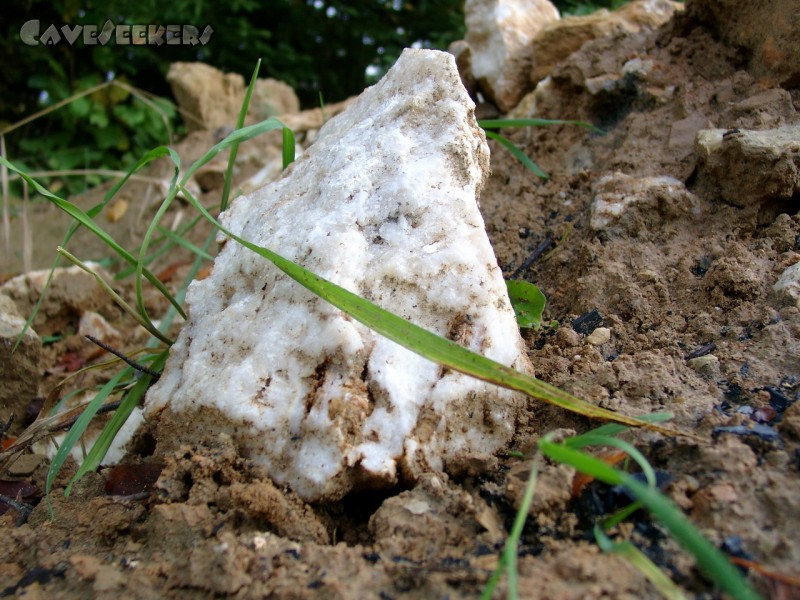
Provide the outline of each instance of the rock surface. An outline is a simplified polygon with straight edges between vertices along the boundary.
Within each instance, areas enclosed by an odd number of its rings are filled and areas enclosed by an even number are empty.
[[[439,367],[361,326],[295,283],[254,253],[228,241],[208,278],[192,284],[187,299],[191,315],[172,351],[163,375],[148,397],[147,412],[163,444],[179,425],[182,439],[209,429],[229,432],[246,453],[279,484],[288,484],[305,500],[336,499],[355,488],[392,486],[400,479],[414,480],[425,470],[458,469],[462,462],[493,454],[511,439],[519,405],[516,395]],[[295,163],[283,179],[233,203],[223,221],[233,231],[280,254],[402,316],[504,364],[529,368],[505,285],[486,235],[476,200],[488,172],[489,152],[451,54],[408,49],[380,83],[364,92],[350,108],[327,123],[304,158]]]
[[[65,321],[72,322],[88,311],[98,312],[105,317],[114,317],[116,310],[113,301],[97,282],[94,277],[77,266],[55,269],[49,286],[32,325],[37,329],[46,324],[52,325],[55,321]],[[13,300],[21,315],[30,315],[43,292],[50,273],[49,269],[28,272],[15,277],[0,285],[0,292]],[[85,264],[93,269],[107,281],[113,285],[113,278],[96,263],[87,260]]]
[[[547,0],[467,0],[465,6],[466,40],[471,50],[472,73],[483,89],[503,112],[512,109],[531,88],[530,71],[533,58],[531,54],[531,43],[538,32],[548,24],[559,19],[558,10]]]
[[[257,121],[284,114],[292,114],[300,111],[300,102],[292,87],[284,82],[270,78],[266,79],[258,79],[255,84],[248,109],[248,116],[252,116]]]
[[[800,126],[788,126],[780,128],[762,131],[741,130],[737,128],[702,130],[697,134],[696,149],[701,175],[711,179],[711,185],[719,189],[724,200],[738,207],[743,207],[771,200],[789,201],[800,192]],[[794,201],[794,210],[799,207]]]
[[[562,61],[588,41],[612,35],[619,32],[638,32],[643,29],[656,29],[668,21],[677,10],[682,10],[682,4],[668,0],[636,0],[613,12],[603,9],[589,15],[569,16],[549,24],[534,38],[532,45],[532,55],[535,59],[531,73],[531,80],[534,85],[546,77],[555,65]]]
[[[0,425],[7,424],[12,415],[17,422],[21,424],[27,404],[36,397],[41,376],[39,367],[42,345],[40,338],[32,329],[28,328],[18,347],[13,349],[25,324],[25,319],[20,316],[14,303],[8,296],[0,293],[0,380],[3,384],[0,388]]]
[[[665,207],[664,212],[691,214],[692,208],[697,202],[688,191],[682,182],[670,177],[654,177],[636,178],[620,173],[614,173],[602,177],[595,185],[595,195],[591,205],[591,216],[590,225],[593,230],[616,234],[624,231],[630,233],[635,232],[647,223],[642,221],[642,212],[648,212],[654,208]]]
[[[203,63],[192,63],[178,62],[172,64],[167,74],[167,80],[180,107],[188,132],[204,129],[213,129],[234,125],[243,101],[245,89],[244,80],[241,75],[233,73],[225,74],[217,69]]]

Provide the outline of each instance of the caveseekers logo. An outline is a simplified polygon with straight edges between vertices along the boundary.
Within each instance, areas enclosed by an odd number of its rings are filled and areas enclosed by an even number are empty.
[[[149,45],[160,46],[164,44],[171,45],[206,45],[213,34],[213,29],[207,25],[201,33],[197,27],[190,25],[130,25],[116,24],[108,19],[100,29],[95,25],[63,25],[59,28],[52,24],[43,31],[40,20],[29,20],[20,28],[20,40],[28,46],[42,45],[53,46],[62,43],[72,45],[80,40],[85,46],[98,45],[105,45],[112,41],[117,45]]]

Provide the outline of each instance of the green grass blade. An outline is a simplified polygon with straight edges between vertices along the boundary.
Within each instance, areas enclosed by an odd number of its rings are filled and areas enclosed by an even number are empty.
[[[140,404],[152,381],[152,376],[143,373],[131,389],[127,392],[120,405],[114,413],[93,445],[91,449],[67,487],[64,493],[69,494],[74,484],[85,474],[98,468],[106,455],[117,434],[125,423],[136,406]],[[168,354],[168,350],[163,350],[155,359],[149,367],[158,372],[162,370]]]
[[[486,137],[495,140],[505,148],[527,168],[543,180],[548,180],[550,176],[543,171],[523,152],[514,144],[504,136],[489,130],[485,130]]]
[[[86,430],[88,425],[99,409],[121,380],[132,373],[133,369],[127,367],[116,374],[106,383],[89,403],[70,429],[61,444],[50,466],[46,480],[45,492],[48,497],[51,490],[53,481],[67,459],[72,449]]]
[[[656,487],[656,474],[649,462],[638,449],[628,442],[611,436],[596,435],[589,435],[583,434],[579,439],[578,443],[576,443],[574,437],[568,446],[572,448],[579,449],[589,446],[608,446],[618,448],[630,456],[640,467],[650,487]]]
[[[497,566],[487,582],[481,595],[481,600],[490,600],[504,570],[507,575],[508,599],[513,600],[518,599],[517,560],[519,540],[529,513],[536,485],[538,473],[537,464],[534,460],[531,467],[531,471],[524,492],[522,501],[516,515],[512,528]]]
[[[153,324],[150,320],[142,316],[138,313],[113,290],[102,277],[84,263],[63,248],[59,247],[57,251],[64,256],[71,262],[92,276],[100,287],[104,290],[121,309],[135,320],[145,329],[154,336],[166,344],[171,345],[173,341],[161,333]]]
[[[193,244],[180,235],[164,227],[160,226],[157,229],[164,237],[169,239],[177,245],[182,247],[206,261],[213,261],[214,257],[205,250]]]
[[[670,532],[683,547],[692,554],[703,572],[736,600],[757,600],[761,597],[753,590],[735,567],[728,561],[726,557],[698,532],[678,508],[665,496],[656,490],[641,483],[634,478],[609,466],[601,460],[560,444],[549,441],[546,437],[539,441],[539,449],[551,459],[574,467],[581,472],[586,473],[607,484],[623,486],[655,516]]]
[[[485,129],[516,128],[534,126],[532,127],[562,125],[573,125],[587,128],[592,130],[596,133],[605,134],[603,130],[587,122],[574,120],[567,120],[531,118],[525,119],[486,119],[478,121],[479,126]]]
[[[295,160],[295,136],[291,129],[286,126],[283,130],[282,161],[282,168],[285,169]]]
[[[668,600],[688,600],[684,593],[644,554],[629,541],[615,542],[608,537],[599,526],[595,525],[594,532],[598,545],[603,551],[617,554],[624,558],[652,583],[661,594]]]
[[[317,275],[265,248],[255,245],[224,228],[191,194],[187,193],[187,197],[200,213],[229,237],[268,260],[300,284],[376,332],[422,356],[441,365],[477,378],[545,401],[570,411],[592,418],[608,420],[634,427],[645,426],[672,436],[679,433],[638,419],[595,406],[553,386],[473,352],[447,339],[426,330],[387,311],[349,291]]]
[[[224,211],[227,207],[229,203],[233,176],[233,171],[238,150],[238,142],[231,145],[226,171],[222,196],[220,206],[220,211]],[[236,129],[241,129],[244,125],[253,90],[257,79],[261,63],[261,59],[259,58],[250,79],[238,117],[236,125]]]
[[[146,153],[133,170],[129,172],[107,192],[102,201],[88,210],[86,214],[93,219],[103,210],[118,191],[137,169],[142,167],[149,162],[167,153],[168,149],[161,147]],[[14,352],[28,329],[30,328],[40,308],[46,294],[49,289],[54,273],[60,262],[61,255],[57,255],[51,268],[42,291],[35,305],[15,343]],[[61,247],[66,248],[71,238],[81,226],[81,221],[72,221],[60,245]],[[18,174],[23,175],[18,169],[14,169]]]
[[[187,195],[186,185],[193,174],[200,168],[212,160],[220,152],[227,148],[258,136],[269,131],[285,128],[284,124],[275,118],[270,118],[259,123],[236,130],[231,133],[224,139],[212,147],[189,168],[184,175],[178,187],[182,191]]]
[[[529,513],[536,485],[538,472],[535,460],[532,465],[531,470],[526,486],[521,504],[517,512],[513,526],[505,547],[504,554],[507,573],[508,593],[507,597],[511,600],[516,600],[518,591],[517,574],[517,565],[518,545],[526,521]]]
[[[132,264],[137,264],[137,259],[114,240],[111,236],[95,223],[92,217],[72,203],[52,193],[6,160],[0,157],[0,163],[4,164],[17,173],[31,185],[34,189],[83,226],[87,228],[110,248],[126,261]],[[145,269],[142,274],[149,281],[168,299],[185,319],[185,314],[166,288],[150,271]]]

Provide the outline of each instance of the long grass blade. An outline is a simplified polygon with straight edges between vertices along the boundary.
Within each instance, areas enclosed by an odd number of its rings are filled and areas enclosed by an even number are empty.
[[[209,261],[211,261],[215,258],[205,250],[193,244],[180,235],[164,227],[160,226],[157,229],[162,235],[172,241],[177,245],[182,247],[203,259]],[[147,263],[152,260],[152,254],[146,258]]]
[[[615,542],[608,537],[599,526],[595,524],[594,533],[598,545],[603,551],[618,554],[626,560],[652,583],[655,588],[668,600],[688,600],[686,596],[650,559],[631,543],[627,541]]]
[[[63,248],[59,247],[57,251],[64,256],[71,262],[95,278],[95,280],[120,308],[131,317],[152,335],[169,346],[174,341],[164,335],[153,325],[152,321],[143,317],[113,290],[103,278],[88,266]]]
[[[81,437],[101,406],[123,378],[129,376],[133,371],[130,367],[126,367],[113,376],[101,389],[85,408],[63,440],[50,466],[46,480],[45,491],[49,501],[49,494],[56,476],[69,456],[72,449]]]
[[[4,158],[0,157],[0,164],[3,164],[20,175],[25,180],[39,193],[71,217],[79,224],[88,229],[128,263],[137,265],[137,259],[120,245],[93,220],[92,216],[72,203],[52,193]],[[144,277],[154,285],[176,308],[185,318],[185,314],[164,285],[148,270],[143,270]],[[71,236],[77,228],[71,227],[67,235]],[[171,149],[164,149],[169,153],[174,154]],[[125,180],[114,188],[118,189]],[[151,151],[149,155],[156,151]]]
[[[98,468],[105,457],[117,434],[125,423],[136,406],[141,403],[153,379],[149,374],[143,374],[126,394],[122,402],[104,428],[74,476],[69,483],[65,491],[66,496],[70,493],[73,486],[83,475]],[[156,356],[149,368],[159,372],[163,367],[169,352],[165,350]]]
[[[283,129],[282,152],[282,168],[285,169],[294,161],[296,149],[295,138],[294,134],[290,128],[286,127]]]
[[[592,418],[608,420],[634,427],[645,427],[670,435],[685,435],[675,431],[593,405],[553,386],[473,352],[445,338],[430,332],[400,317],[317,275],[265,248],[255,245],[224,228],[191,194],[187,192],[187,198],[201,214],[230,238],[270,261],[278,268],[300,284],[376,332],[426,358],[441,365],[502,387],[523,393],[573,412]]]
[[[220,212],[224,211],[228,206],[233,177],[233,171],[238,150],[238,143],[231,144],[229,154],[220,206]],[[236,129],[241,129],[244,125],[247,112],[258,75],[262,59],[258,59],[245,94],[244,99],[238,117],[236,125]]]
[[[546,180],[551,177],[543,171],[523,152],[514,144],[505,137],[492,131],[486,130],[485,133],[486,137],[495,140],[505,148],[527,168],[542,179]]]
[[[568,447],[579,449],[589,446],[608,446],[618,448],[630,456],[640,467],[650,487],[655,487],[657,482],[655,471],[647,460],[638,449],[628,442],[624,440],[609,436],[597,435],[585,435],[580,436],[579,441],[577,444],[574,437]]]
[[[706,539],[697,531],[683,514],[671,501],[658,491],[641,483],[634,478],[609,466],[601,460],[563,445],[552,442],[545,437],[539,443],[539,447],[543,454],[558,462],[570,465],[582,472],[586,473],[607,484],[623,486],[655,516],[670,532],[683,547],[692,554],[703,572],[707,575],[736,600],[757,600],[761,597],[753,590],[735,567]]]
[[[478,121],[479,126],[485,129],[490,129],[511,128],[548,126],[565,125],[573,125],[587,128],[593,130],[595,133],[604,134],[603,130],[587,122],[575,120],[543,119],[539,118],[526,118],[524,119],[484,119]]]

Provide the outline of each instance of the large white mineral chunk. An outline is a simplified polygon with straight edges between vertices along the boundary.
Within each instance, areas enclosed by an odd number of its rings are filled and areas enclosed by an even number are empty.
[[[400,478],[414,480],[422,471],[457,468],[472,458],[495,452],[510,440],[521,402],[517,395],[440,367],[371,331],[298,285],[256,254],[228,240],[207,279],[191,284],[187,298],[190,313],[160,380],[147,397],[147,416],[158,423],[157,436],[185,440],[201,430],[227,431],[252,460],[262,465],[276,482],[289,485],[305,500],[335,499],[356,488],[390,486]],[[365,91],[350,108],[327,123],[310,149],[280,180],[235,201],[223,217],[227,227],[247,239],[267,247],[391,311],[501,363],[525,369],[529,366],[505,287],[476,202],[489,168],[489,150],[450,54],[407,49],[381,82]]]

